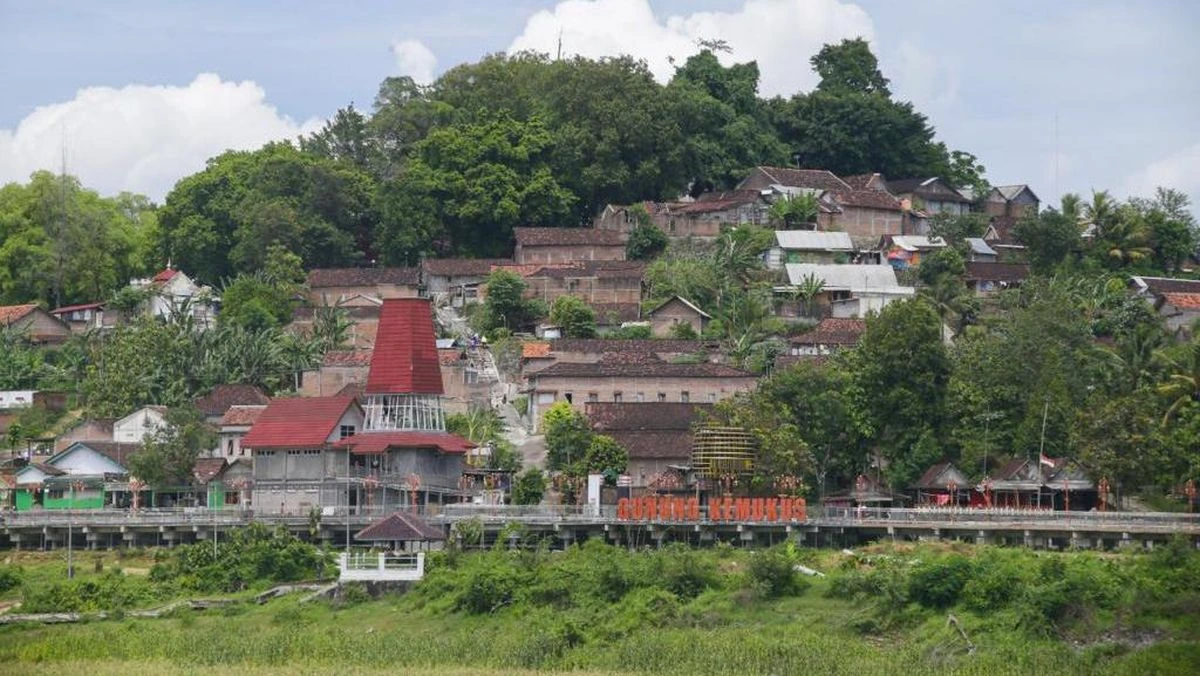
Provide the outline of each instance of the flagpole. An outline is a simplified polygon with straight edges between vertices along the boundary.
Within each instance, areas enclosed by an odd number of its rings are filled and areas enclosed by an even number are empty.
[[[1042,458],[1044,458],[1044,450],[1045,434],[1048,412],[1048,400],[1044,401],[1043,421],[1041,431],[1041,435],[1038,461],[1037,466],[1039,478],[1044,476],[1042,472]],[[1041,487],[1039,485],[1038,492],[1038,507],[1040,508]]]

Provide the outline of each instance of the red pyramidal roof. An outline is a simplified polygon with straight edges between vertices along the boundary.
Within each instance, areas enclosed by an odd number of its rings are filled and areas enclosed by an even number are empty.
[[[413,298],[383,300],[376,339],[365,390],[365,394],[442,394],[443,390],[430,303],[427,299]]]

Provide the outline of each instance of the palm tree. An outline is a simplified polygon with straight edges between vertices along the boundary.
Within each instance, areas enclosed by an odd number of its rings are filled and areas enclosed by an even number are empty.
[[[790,196],[786,196],[774,202],[771,206],[768,214],[771,222],[789,229],[799,226],[809,225],[814,226],[819,212],[819,205],[817,197],[809,192]]]
[[[946,278],[931,286],[922,287],[919,292],[921,296],[931,303],[944,324],[948,323],[952,325],[952,337],[956,337],[964,331],[967,325],[972,323],[979,310],[978,300],[962,285],[955,278]]]
[[[1190,402],[1200,401],[1200,339],[1195,339],[1185,348],[1182,358],[1165,360],[1170,373],[1166,381],[1158,387],[1158,391],[1172,402],[1164,416],[1163,421],[1164,426],[1178,410]]]
[[[1134,330],[1124,335],[1118,341],[1115,348],[1107,350],[1110,362],[1114,367],[1121,387],[1130,393],[1136,391],[1146,378],[1152,375],[1161,361],[1159,350],[1164,344],[1164,334],[1158,326],[1151,324],[1140,324]]]
[[[1071,221],[1082,225],[1086,220],[1084,212],[1085,208],[1079,195],[1074,193],[1067,193],[1062,196],[1060,207],[1060,213]]]
[[[1082,214],[1099,228],[1108,223],[1116,213],[1117,204],[1108,191],[1093,191],[1091,201],[1083,205]],[[1080,201],[1078,196],[1071,195],[1076,203]],[[1066,212],[1066,200],[1064,195],[1064,215]]]
[[[802,303],[805,315],[812,316],[813,312],[813,300],[825,290],[825,280],[818,278],[814,273],[809,273],[802,278],[799,283],[792,288],[791,293],[793,300]]]

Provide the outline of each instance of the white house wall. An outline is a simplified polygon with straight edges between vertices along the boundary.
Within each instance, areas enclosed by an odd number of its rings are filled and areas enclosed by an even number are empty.
[[[83,475],[90,476],[108,473],[124,473],[126,469],[107,457],[87,447],[79,446],[72,450],[68,450],[65,454],[53,461],[53,466],[71,475]]]
[[[166,422],[162,415],[155,410],[143,408],[116,422],[113,429],[113,440],[117,442],[135,444],[140,443],[157,429],[165,426]]]

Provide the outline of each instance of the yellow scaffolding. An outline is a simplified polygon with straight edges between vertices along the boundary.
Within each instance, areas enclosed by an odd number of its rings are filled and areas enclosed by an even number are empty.
[[[727,474],[748,475],[753,471],[757,448],[756,441],[748,431],[738,427],[706,425],[697,429],[693,435],[692,468],[698,475],[708,478],[719,478]]]

